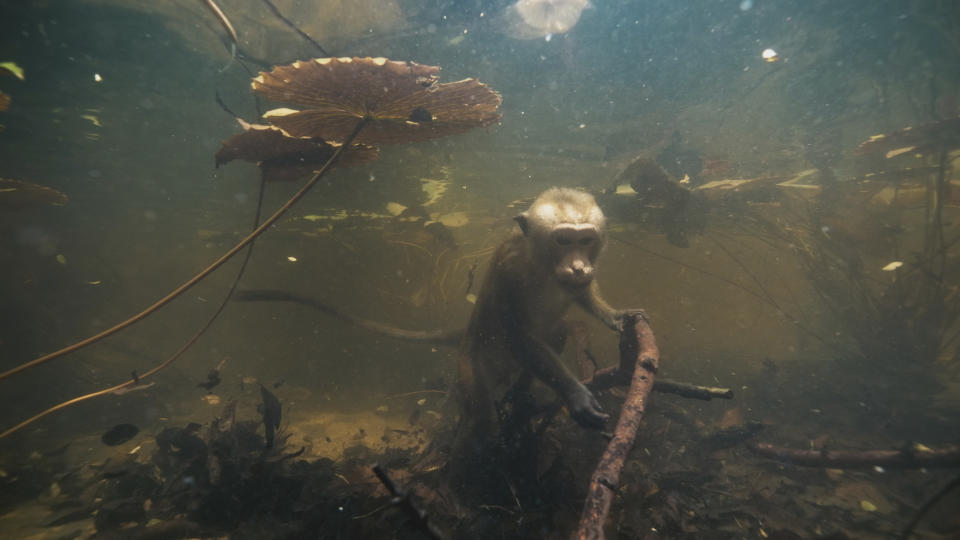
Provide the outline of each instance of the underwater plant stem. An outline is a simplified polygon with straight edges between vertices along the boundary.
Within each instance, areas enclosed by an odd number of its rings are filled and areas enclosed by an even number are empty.
[[[73,344],[15,367],[0,374],[0,381],[26,370],[56,358],[76,351],[103,339],[126,328],[143,319],[182,294],[225,263],[269,228],[308,192],[338,160],[345,149],[349,147],[369,119],[364,117],[357,124],[353,131],[327,161],[303,187],[259,226],[226,253],[199,273],[147,308],[126,320],[104,331]]]
[[[317,48],[319,52],[328,57],[331,56],[322,46],[283,15],[277,7],[269,0],[263,0],[272,13],[295,32]]]
[[[227,33],[231,41],[231,56],[236,59],[237,56],[238,42],[238,36],[232,24],[227,17],[214,0],[200,0],[214,15],[216,17]]]
[[[901,533],[900,540],[907,540],[911,537],[916,526],[937,503],[950,492],[960,487],[960,477],[956,477],[946,485],[923,505],[908,525],[904,529]]]

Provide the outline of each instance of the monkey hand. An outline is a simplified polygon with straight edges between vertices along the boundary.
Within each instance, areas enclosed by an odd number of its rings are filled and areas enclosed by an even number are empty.
[[[582,384],[578,382],[578,385],[568,397],[568,406],[571,416],[577,423],[586,428],[597,429],[603,428],[609,415],[602,412],[600,405],[592,393]]]
[[[619,333],[623,333],[625,331],[628,324],[633,324],[638,318],[649,323],[650,319],[644,310],[637,308],[632,309],[618,310],[614,316],[612,328]]]

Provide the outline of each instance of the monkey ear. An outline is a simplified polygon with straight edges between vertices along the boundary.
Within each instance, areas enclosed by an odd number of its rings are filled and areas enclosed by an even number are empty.
[[[518,215],[513,219],[518,223],[522,232],[525,236],[528,234],[528,221],[526,213],[522,213]]]

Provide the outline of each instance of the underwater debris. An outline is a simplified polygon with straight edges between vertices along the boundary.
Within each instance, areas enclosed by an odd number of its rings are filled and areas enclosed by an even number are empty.
[[[239,39],[235,29],[226,15],[214,0],[200,0],[211,12],[226,31],[231,43],[230,51],[233,58],[237,58],[237,51],[239,43]]]
[[[268,390],[261,383],[261,391],[262,401],[261,410],[265,431],[265,448],[270,450],[273,446],[276,432],[280,425],[282,416],[282,408],[280,402],[273,393]]]
[[[209,391],[210,391],[222,382],[220,375],[220,372],[228,358],[224,358],[213,368],[208,372],[206,380],[200,382],[196,385]]]
[[[323,166],[341,144],[329,143],[318,137],[294,137],[275,126],[251,124],[237,117],[238,122],[244,131],[224,141],[215,156],[215,163],[217,167],[238,159],[256,163],[262,172],[262,176],[265,181],[278,181],[295,180],[311,173]],[[379,154],[379,148],[367,145],[354,145],[345,150],[337,163],[338,166],[351,166],[376,160]]]
[[[0,178],[0,207],[13,208],[23,208],[41,204],[57,206],[64,206],[68,201],[67,195],[59,190],[30,182],[5,178]]]
[[[500,120],[501,116],[497,111],[501,101],[500,95],[475,79],[470,78],[451,83],[437,83],[439,67],[409,62],[392,61],[385,58],[356,58],[322,58],[275,67],[271,72],[263,72],[251,82],[253,91],[264,98],[311,108],[305,110],[275,109],[264,114],[264,118],[295,137],[318,137],[328,141],[342,141],[353,131],[361,119],[371,120],[356,137],[355,142],[371,144],[415,142],[464,132],[476,127],[488,126]]]
[[[694,195],[688,184],[671,178],[667,171],[656,160],[645,157],[638,157],[627,166],[615,179],[614,188],[607,191],[619,194],[630,194],[631,189],[642,204],[662,208],[659,219],[659,225],[669,242],[679,247],[689,247],[689,235],[699,233],[703,227],[704,208],[701,199]],[[629,184],[630,189],[624,190],[619,187],[624,183]]]
[[[907,127],[888,134],[874,135],[856,147],[853,152],[854,155],[866,155],[883,153],[888,159],[908,152],[923,153],[940,150],[941,148],[950,149],[960,147],[960,116],[928,123],[913,127]]]
[[[665,170],[653,159],[641,157],[631,162],[617,177],[616,184],[626,182],[639,196],[656,200],[670,199],[678,192],[688,192],[689,190],[678,185],[670,179]]]
[[[887,272],[893,271],[903,266],[903,262],[901,261],[893,261],[886,265],[880,270],[884,271],[888,271]]]
[[[436,216],[433,221],[428,221],[424,226],[429,226],[435,223],[439,223],[448,228],[456,228],[465,226],[470,222],[466,212],[458,211]]]
[[[25,80],[24,71],[20,66],[13,62],[0,62],[0,73],[7,73],[11,75],[20,80]]]
[[[102,435],[101,440],[106,446],[116,446],[124,443],[136,436],[139,432],[139,428],[132,424],[125,423],[116,425]]]
[[[661,165],[672,177],[679,179],[681,183],[700,184],[704,164],[701,152],[677,131],[674,131],[668,144],[658,152],[655,158],[657,164]]]
[[[373,471],[378,479],[388,491],[392,497],[391,504],[397,506],[406,514],[410,524],[429,538],[436,540],[440,540],[442,537],[429,521],[429,516],[423,511],[417,508],[411,499],[411,493],[398,487],[382,468],[379,464],[373,466]]]

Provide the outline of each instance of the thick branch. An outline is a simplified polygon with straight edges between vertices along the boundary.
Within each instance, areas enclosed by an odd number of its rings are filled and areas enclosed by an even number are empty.
[[[637,317],[621,335],[620,344],[621,365],[632,363],[634,367],[630,389],[624,404],[612,439],[605,450],[592,477],[577,531],[573,537],[580,539],[604,539],[603,525],[606,520],[626,457],[633,446],[646,404],[654,385],[654,378],[659,362],[659,351],[651,328],[643,318]]]

